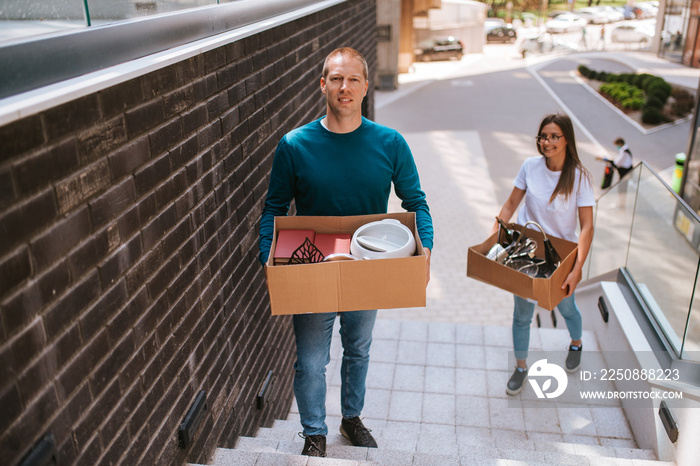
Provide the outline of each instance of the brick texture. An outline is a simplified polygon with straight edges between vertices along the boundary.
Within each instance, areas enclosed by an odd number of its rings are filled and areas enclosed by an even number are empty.
[[[371,76],[376,71],[375,0],[351,0],[257,34],[0,127],[0,432],[2,464],[16,465],[47,432],[56,438],[57,465],[87,464],[162,465],[208,462],[217,447],[232,447],[238,438],[287,415],[292,399],[294,340],[290,317],[271,317],[263,270],[257,261],[257,230],[275,147],[283,134],[324,114],[325,104],[319,85],[323,58],[334,48],[349,44],[367,56]],[[190,448],[177,448],[177,429],[198,393],[205,390],[208,408]],[[269,370],[276,374],[272,394],[263,410],[256,408],[256,395]],[[365,116],[373,118],[373,89],[366,98]]]

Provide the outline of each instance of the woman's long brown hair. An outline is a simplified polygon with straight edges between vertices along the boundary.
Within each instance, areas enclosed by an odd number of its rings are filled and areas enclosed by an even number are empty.
[[[565,114],[550,114],[543,119],[539,127],[538,135],[540,135],[543,127],[551,123],[556,124],[561,130],[563,135],[567,142],[566,155],[563,168],[558,182],[550,198],[550,204],[558,195],[563,194],[567,200],[574,190],[577,167],[582,173],[581,182],[585,178],[587,182],[592,183],[590,172],[582,165],[576,149],[574,129],[571,119]],[[537,147],[539,153],[544,156],[541,146],[538,142]]]

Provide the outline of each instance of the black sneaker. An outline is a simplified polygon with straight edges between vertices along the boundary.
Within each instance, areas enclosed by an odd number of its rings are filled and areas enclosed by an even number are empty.
[[[568,354],[566,360],[565,364],[567,372],[572,373],[578,371],[581,365],[582,345],[579,345],[577,349],[570,345]]]
[[[516,367],[514,371],[507,384],[506,391],[507,395],[516,395],[522,391],[524,383],[527,378],[528,373],[528,369],[523,369]]]
[[[377,448],[377,444],[370,432],[371,431],[365,427],[359,417],[348,419],[343,418],[340,427],[340,433],[350,441],[355,446],[373,448]]]
[[[299,436],[305,439],[304,447],[301,454],[306,456],[315,457],[326,457],[326,437],[322,435],[311,435],[307,436],[302,433],[299,433]]]

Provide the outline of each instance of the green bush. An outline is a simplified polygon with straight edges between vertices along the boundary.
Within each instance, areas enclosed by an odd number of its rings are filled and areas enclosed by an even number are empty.
[[[623,100],[621,103],[623,109],[628,110],[637,110],[641,109],[644,104],[644,99],[640,98],[630,98]]]
[[[671,110],[675,115],[684,116],[692,112],[695,106],[695,100],[692,94],[683,88],[675,87],[672,91],[673,102],[671,104]]]
[[[657,90],[655,90],[650,93],[647,94],[647,100],[651,99],[658,100],[660,103],[659,107],[663,107],[667,101],[668,97],[664,92]]]
[[[657,76],[653,76],[651,77],[647,77],[643,79],[642,83],[642,87],[645,91],[651,87],[652,86],[658,83],[660,78],[656,77]]]
[[[667,86],[670,93],[670,85],[668,85],[664,79],[660,77],[653,77],[655,78],[648,79],[645,81],[645,85],[646,89],[650,89],[657,86]]]
[[[687,90],[681,87],[673,87],[672,89],[671,96],[675,99],[685,99],[689,97],[692,98],[692,94]]]
[[[663,122],[663,117],[661,113],[660,109],[652,106],[645,106],[642,110],[642,122],[649,124],[657,124]]]
[[[654,95],[660,98],[665,99],[669,98],[671,94],[670,89],[665,88],[664,86],[658,85],[651,86],[645,91],[647,95]]]
[[[627,93],[621,89],[617,88],[612,88],[608,93],[608,95],[617,101],[620,101],[629,97]]]
[[[636,75],[637,74],[631,73],[623,73],[619,75],[618,74],[620,81],[625,82],[629,84],[633,84],[633,80]]]
[[[692,112],[694,105],[694,101],[683,100],[679,101],[675,99],[671,105],[671,110],[673,114],[680,116],[685,116]]]
[[[659,97],[652,96],[648,96],[645,103],[644,107],[654,107],[658,109],[662,109],[665,103],[665,102],[658,98]]]
[[[685,115],[693,111],[695,104],[693,95],[684,90],[677,90],[662,78],[648,73],[637,74],[633,73],[611,73],[593,70],[584,65],[580,65],[578,69],[582,76],[604,82],[600,87],[600,92],[616,102],[625,110],[642,110],[642,120],[649,124],[657,124],[665,120],[662,110],[669,98],[673,93],[674,100],[671,105],[673,112],[678,115]]]
[[[651,81],[655,79],[661,79],[653,75],[647,73],[643,73],[643,74],[638,75],[639,84],[635,83],[636,86],[642,88],[640,89],[646,90],[646,89],[650,82]]]
[[[624,82],[615,82],[611,83],[607,83],[600,86],[600,91],[615,100],[619,102],[629,99],[643,99],[644,97],[643,92],[638,88]]]

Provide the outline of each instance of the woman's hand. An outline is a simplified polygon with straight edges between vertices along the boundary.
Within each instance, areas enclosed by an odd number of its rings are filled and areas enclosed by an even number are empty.
[[[561,288],[566,293],[566,297],[572,296],[578,284],[582,279],[582,270],[589,252],[593,237],[593,210],[592,206],[578,207],[578,212],[580,227],[580,232],[577,253],[577,258],[573,268],[566,278]]]
[[[499,212],[498,217],[506,223],[508,223],[512,217],[525,195],[526,191],[514,187],[511,193]],[[495,221],[490,232],[489,237],[498,231],[498,221]]]
[[[562,285],[561,289],[566,293],[565,297],[570,297],[574,292],[578,284],[582,279],[582,272],[579,268],[574,268],[568,275]]]

